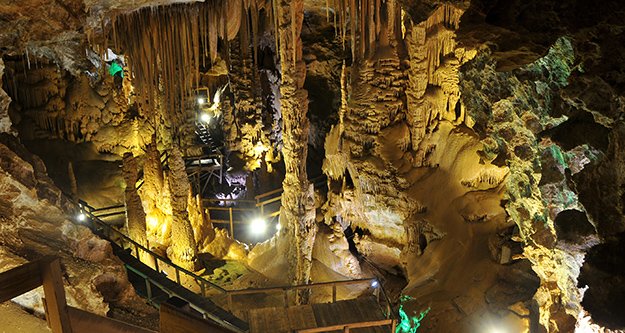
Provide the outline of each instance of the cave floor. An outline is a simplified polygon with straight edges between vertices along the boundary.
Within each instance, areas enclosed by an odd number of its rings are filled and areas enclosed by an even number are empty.
[[[52,332],[47,326],[46,321],[34,316],[23,310],[17,305],[9,301],[0,304],[0,316],[2,325],[0,327],[0,333],[18,333],[22,332],[33,333],[41,333]]]

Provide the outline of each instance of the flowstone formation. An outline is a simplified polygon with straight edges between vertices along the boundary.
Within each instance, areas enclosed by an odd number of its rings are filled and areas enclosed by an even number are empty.
[[[415,299],[403,305],[404,331],[483,332],[499,327],[516,332],[614,331],[625,326],[622,247],[625,236],[624,107],[625,97],[623,9],[618,1],[556,0],[501,1],[317,0],[122,1],[116,0],[55,1],[25,0],[0,6],[0,69],[4,72],[0,103],[0,124],[1,138],[0,260],[11,260],[7,268],[46,253],[61,253],[70,301],[101,315],[109,309],[121,316],[134,312],[135,297],[108,244],[65,220],[73,208],[69,200],[84,199],[96,207],[125,203],[127,223],[117,222],[134,240],[186,268],[222,281],[243,275],[233,286],[258,286],[376,277],[394,301],[406,293]],[[247,198],[279,187],[283,185],[278,231],[267,241],[248,248],[212,222],[207,202],[227,211],[228,198]],[[201,155],[219,153],[224,179],[201,185],[200,175],[191,183],[187,171],[201,162]],[[112,56],[123,65],[124,76],[121,88],[107,72]],[[298,292],[297,303],[329,300],[330,294]],[[206,260],[227,260],[233,269],[207,271]],[[337,295],[357,296],[363,290],[340,287]],[[429,308],[416,322],[409,317]],[[217,201],[203,200],[209,191]],[[22,144],[43,159],[28,154]]]

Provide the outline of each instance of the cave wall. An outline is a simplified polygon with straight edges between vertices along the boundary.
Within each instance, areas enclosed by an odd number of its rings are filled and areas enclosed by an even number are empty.
[[[448,331],[460,326],[467,330],[483,329],[478,318],[491,317],[535,331],[570,331],[593,318],[601,325],[619,326],[608,318],[620,315],[619,306],[605,300],[609,288],[621,293],[621,272],[606,268],[599,258],[619,255],[609,250],[623,238],[623,105],[623,30],[616,2],[575,1],[566,4],[555,1],[363,1],[361,7],[341,0],[324,25],[318,21],[324,5],[312,1],[275,3],[230,1],[208,16],[230,13],[233,19],[209,21],[204,58],[229,72],[233,105],[225,105],[226,142],[230,150],[240,152],[249,171],[276,162],[282,149],[286,172],[282,224],[287,227],[280,236],[254,248],[247,263],[279,280],[275,272],[290,266],[290,280],[300,282],[379,274],[383,281],[404,280],[396,290],[417,298],[408,307],[412,311],[432,308],[423,325],[431,331]],[[137,81],[126,80],[122,92],[112,92],[110,78],[93,76],[95,63],[79,56],[88,42],[101,48],[108,33],[101,23],[109,18],[143,30],[139,17],[157,22],[164,17],[135,9],[167,2],[69,1],[63,6],[53,5],[44,17],[20,16],[18,7],[8,5],[1,38],[6,72],[3,85],[16,102],[0,114],[0,127],[5,132],[15,128],[24,139],[57,139],[94,143],[97,151],[141,156],[157,134],[152,156],[144,157],[147,183],[142,193],[148,231],[167,245],[171,230],[172,200],[186,241],[226,256],[224,247],[209,244],[218,234],[205,227],[197,200],[160,168],[156,144],[167,151],[181,135],[187,111],[181,102],[170,102],[190,89],[195,73],[183,77],[173,96],[159,96],[154,72],[136,58],[174,60],[173,52],[182,59],[156,71],[172,80],[175,66],[200,67],[191,41],[183,49],[159,48],[159,52],[140,53],[143,45],[165,45],[158,35],[140,34],[124,47],[135,59],[129,73],[143,73]],[[328,176],[328,197],[315,196],[307,181],[307,143],[320,152],[323,135],[323,173]],[[175,9],[177,25],[193,16],[181,5]],[[59,204],[60,194],[50,189],[53,198],[36,197]],[[185,183],[178,162],[176,179]],[[603,285],[598,276],[612,277]],[[237,247],[240,259],[247,254]],[[91,76],[79,75],[89,69]]]

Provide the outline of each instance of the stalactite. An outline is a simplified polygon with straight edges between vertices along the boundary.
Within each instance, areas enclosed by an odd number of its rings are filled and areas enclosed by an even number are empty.
[[[246,163],[245,169],[252,171],[258,169],[261,165],[263,155],[270,146],[269,141],[263,130],[262,113],[263,107],[260,82],[260,75],[257,69],[252,65],[253,57],[247,52],[233,53],[231,69],[229,73],[230,88],[235,98],[233,107],[236,117],[227,110],[223,120],[228,123],[227,132],[227,146],[229,150],[239,152]],[[247,36],[242,33],[233,42],[233,49],[242,49],[249,45]]]
[[[448,104],[454,104],[459,99],[457,70],[458,64],[441,68],[444,57],[453,53],[456,48],[455,33],[454,29],[458,28],[463,11],[449,4],[445,4],[438,7],[427,20],[411,27],[410,33],[406,39],[408,46],[411,66],[409,70],[410,76],[409,84],[411,88],[407,90],[408,104],[407,119],[410,125],[413,149],[417,150],[420,142],[427,134],[431,124],[442,119],[455,121],[455,111],[449,109]],[[421,165],[426,162],[417,156],[414,165]],[[427,86],[436,87],[428,90]],[[429,90],[428,97],[425,92]]]
[[[162,91],[164,107],[179,114],[172,116],[171,122],[174,127],[181,125],[184,121],[185,100],[194,94],[194,88],[198,86],[200,68],[205,65],[207,54],[212,64],[217,60],[219,38],[226,41],[231,33],[230,29],[234,30],[234,36],[238,31],[239,14],[227,18],[227,1],[221,0],[209,3],[182,4],[148,8],[113,18],[110,33],[117,48],[125,50],[130,71],[142,104],[153,108]],[[106,38],[102,49],[106,50]]]

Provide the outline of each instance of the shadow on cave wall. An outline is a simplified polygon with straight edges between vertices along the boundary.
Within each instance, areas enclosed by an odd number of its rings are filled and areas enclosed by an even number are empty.
[[[581,270],[578,287],[588,286],[589,287],[584,296],[582,303],[583,307],[591,313],[594,321],[608,328],[616,329],[625,327],[625,233],[621,233],[607,242],[593,247],[588,253],[586,257],[586,261]]]
[[[457,34],[460,45],[474,46],[488,43],[494,51],[493,55],[498,61],[498,69],[505,70],[510,70],[532,62],[545,54],[550,46],[561,36],[578,32],[582,29],[598,25],[603,23],[608,24],[621,25],[624,11],[621,2],[616,0],[606,1],[582,0],[561,1],[557,0],[474,0],[461,19],[461,24]],[[614,53],[619,51],[609,51]]]

